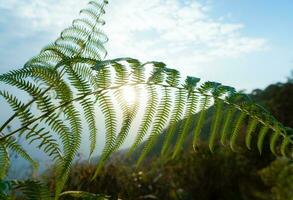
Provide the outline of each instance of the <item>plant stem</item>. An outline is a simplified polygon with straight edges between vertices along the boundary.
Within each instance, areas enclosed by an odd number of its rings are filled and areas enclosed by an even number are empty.
[[[20,109],[13,114],[0,128],[0,131],[4,131],[3,130],[15,117],[17,117],[17,116],[21,110],[28,108],[29,106],[37,100],[37,97],[35,97]],[[53,87],[48,87],[45,91],[40,94],[43,95],[51,89]]]

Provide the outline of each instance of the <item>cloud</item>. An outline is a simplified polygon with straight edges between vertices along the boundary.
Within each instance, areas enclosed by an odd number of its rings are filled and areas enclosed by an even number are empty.
[[[46,32],[50,33],[63,28],[69,25],[72,19],[79,15],[78,14],[80,9],[86,6],[87,0],[61,0],[63,1],[55,0],[41,0],[43,1],[35,0],[0,0],[0,12],[5,13],[7,17],[6,20],[12,19],[17,20],[18,24],[20,25],[24,23],[27,27],[22,27],[24,32],[21,32],[24,36],[37,33],[35,32]]]
[[[126,1],[118,0],[111,0],[106,10],[106,25],[104,28],[110,39],[108,47],[110,57],[123,56],[132,56],[144,60],[160,60],[168,63],[174,66],[183,65],[189,68],[199,63],[210,62],[216,61],[220,59],[233,58],[264,50],[268,47],[266,39],[246,36],[241,32],[245,28],[244,24],[227,22],[222,15],[217,18],[211,17],[209,12],[213,5],[193,0],[130,0]],[[64,28],[69,25],[73,18],[77,16],[79,10],[86,6],[87,0],[20,0],[0,0],[0,12],[5,14],[5,20],[12,20],[17,26],[17,31],[12,29],[16,29],[16,25],[12,28],[2,31],[10,34],[2,38],[6,38],[14,34],[20,37],[27,37],[41,33],[56,36]]]
[[[259,51],[264,51],[267,47],[267,43],[266,39],[260,38],[248,37],[242,34],[241,30],[245,28],[243,24],[239,23],[235,23],[223,22],[221,15],[218,20],[210,17],[209,13],[210,7],[198,1],[163,0],[129,0],[126,2],[118,0],[112,0],[108,9],[106,30],[110,37],[109,49],[110,55],[119,56],[124,56],[129,55],[146,60],[152,59],[161,60],[173,65],[186,65],[190,67],[197,63],[208,62],[214,61],[218,59],[222,59],[241,56],[247,54]]]
[[[0,0],[0,16],[1,14],[0,23],[0,73],[4,73],[13,68],[18,68],[24,64],[28,59],[38,53],[41,49],[41,48],[55,40],[63,29],[70,25],[72,20],[77,17],[80,9],[85,7],[88,1],[86,0],[61,0],[63,1],[55,0]]]

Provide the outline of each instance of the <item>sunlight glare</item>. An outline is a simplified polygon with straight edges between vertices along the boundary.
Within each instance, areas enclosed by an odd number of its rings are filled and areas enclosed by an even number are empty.
[[[133,87],[127,86],[125,88],[124,86],[122,93],[123,91],[123,96],[128,105],[133,105],[137,99],[137,95],[135,89]]]

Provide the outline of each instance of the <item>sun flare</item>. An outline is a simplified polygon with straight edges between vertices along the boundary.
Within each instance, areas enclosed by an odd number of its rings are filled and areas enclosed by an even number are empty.
[[[127,86],[123,88],[122,93],[123,91],[123,96],[128,105],[133,105],[137,99],[137,95],[135,89],[133,87]]]

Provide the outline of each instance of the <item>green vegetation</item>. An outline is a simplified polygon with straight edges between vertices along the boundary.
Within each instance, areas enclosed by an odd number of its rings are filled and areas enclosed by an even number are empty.
[[[23,194],[28,199],[54,199],[71,198],[98,199],[108,198],[95,193],[110,193],[106,190],[90,191],[89,187],[73,187],[74,192],[67,183],[74,160],[79,151],[85,130],[89,130],[90,157],[94,153],[98,136],[98,127],[96,121],[97,112],[95,108],[99,107],[103,115],[106,132],[105,146],[96,167],[89,173],[92,183],[101,184],[99,178],[105,164],[112,154],[119,149],[132,129],[134,120],[142,115],[135,140],[127,155],[137,154],[137,165],[141,164],[155,148],[160,156],[154,163],[159,166],[163,167],[178,161],[180,172],[187,174],[181,176],[186,178],[193,176],[185,164],[200,170],[209,170],[208,166],[195,164],[203,162],[200,157],[186,156],[182,151],[189,152],[191,145],[194,150],[201,149],[206,150],[202,143],[207,141],[210,152],[200,154],[204,157],[207,153],[211,157],[211,152],[217,152],[221,155],[222,150],[218,150],[219,140],[225,146],[229,146],[233,151],[240,152],[226,155],[217,162],[230,161],[232,156],[237,159],[244,145],[239,145],[244,137],[248,148],[255,146],[263,156],[268,148],[276,155],[292,158],[292,129],[284,126],[265,109],[254,101],[250,96],[240,92],[236,92],[234,88],[214,82],[206,82],[197,87],[199,79],[187,76],[183,84],[178,70],[170,69],[162,62],[151,62],[141,63],[138,59],[128,58],[121,58],[105,60],[106,51],[103,45],[109,39],[100,29],[104,22],[102,18],[107,1],[90,1],[89,8],[81,10],[81,17],[73,21],[72,26],[64,30],[56,41],[42,49],[40,54],[28,61],[23,68],[0,75],[0,81],[25,93],[31,98],[27,103],[8,91],[0,91],[0,95],[7,101],[14,113],[11,117],[0,126],[0,159],[1,199],[14,199],[12,191],[17,191],[16,196]],[[55,178],[52,185],[53,189],[49,191],[45,183],[36,180],[20,181],[13,181],[5,179],[10,164],[9,152],[12,151],[30,162],[36,171],[38,164],[16,139],[24,138],[27,143],[36,145],[39,150],[47,154],[55,164]],[[176,192],[159,198],[185,199],[194,194],[183,191],[175,184]],[[127,87],[133,88],[137,95],[135,101],[130,105],[122,91]],[[262,170],[263,178],[267,184],[271,184],[275,177],[266,177],[267,171],[274,171],[274,167]],[[283,186],[274,186],[276,194],[283,195]],[[142,93],[147,96],[146,106],[142,105]],[[170,170],[179,181],[179,170]],[[134,186],[129,185],[129,191],[135,196]],[[20,125],[13,130],[13,122],[18,121]],[[111,193],[111,199],[115,198],[115,193]],[[226,179],[233,171],[228,172]],[[292,172],[288,169],[284,174]],[[89,192],[80,192],[84,190]],[[87,125],[86,129],[83,124]]]

